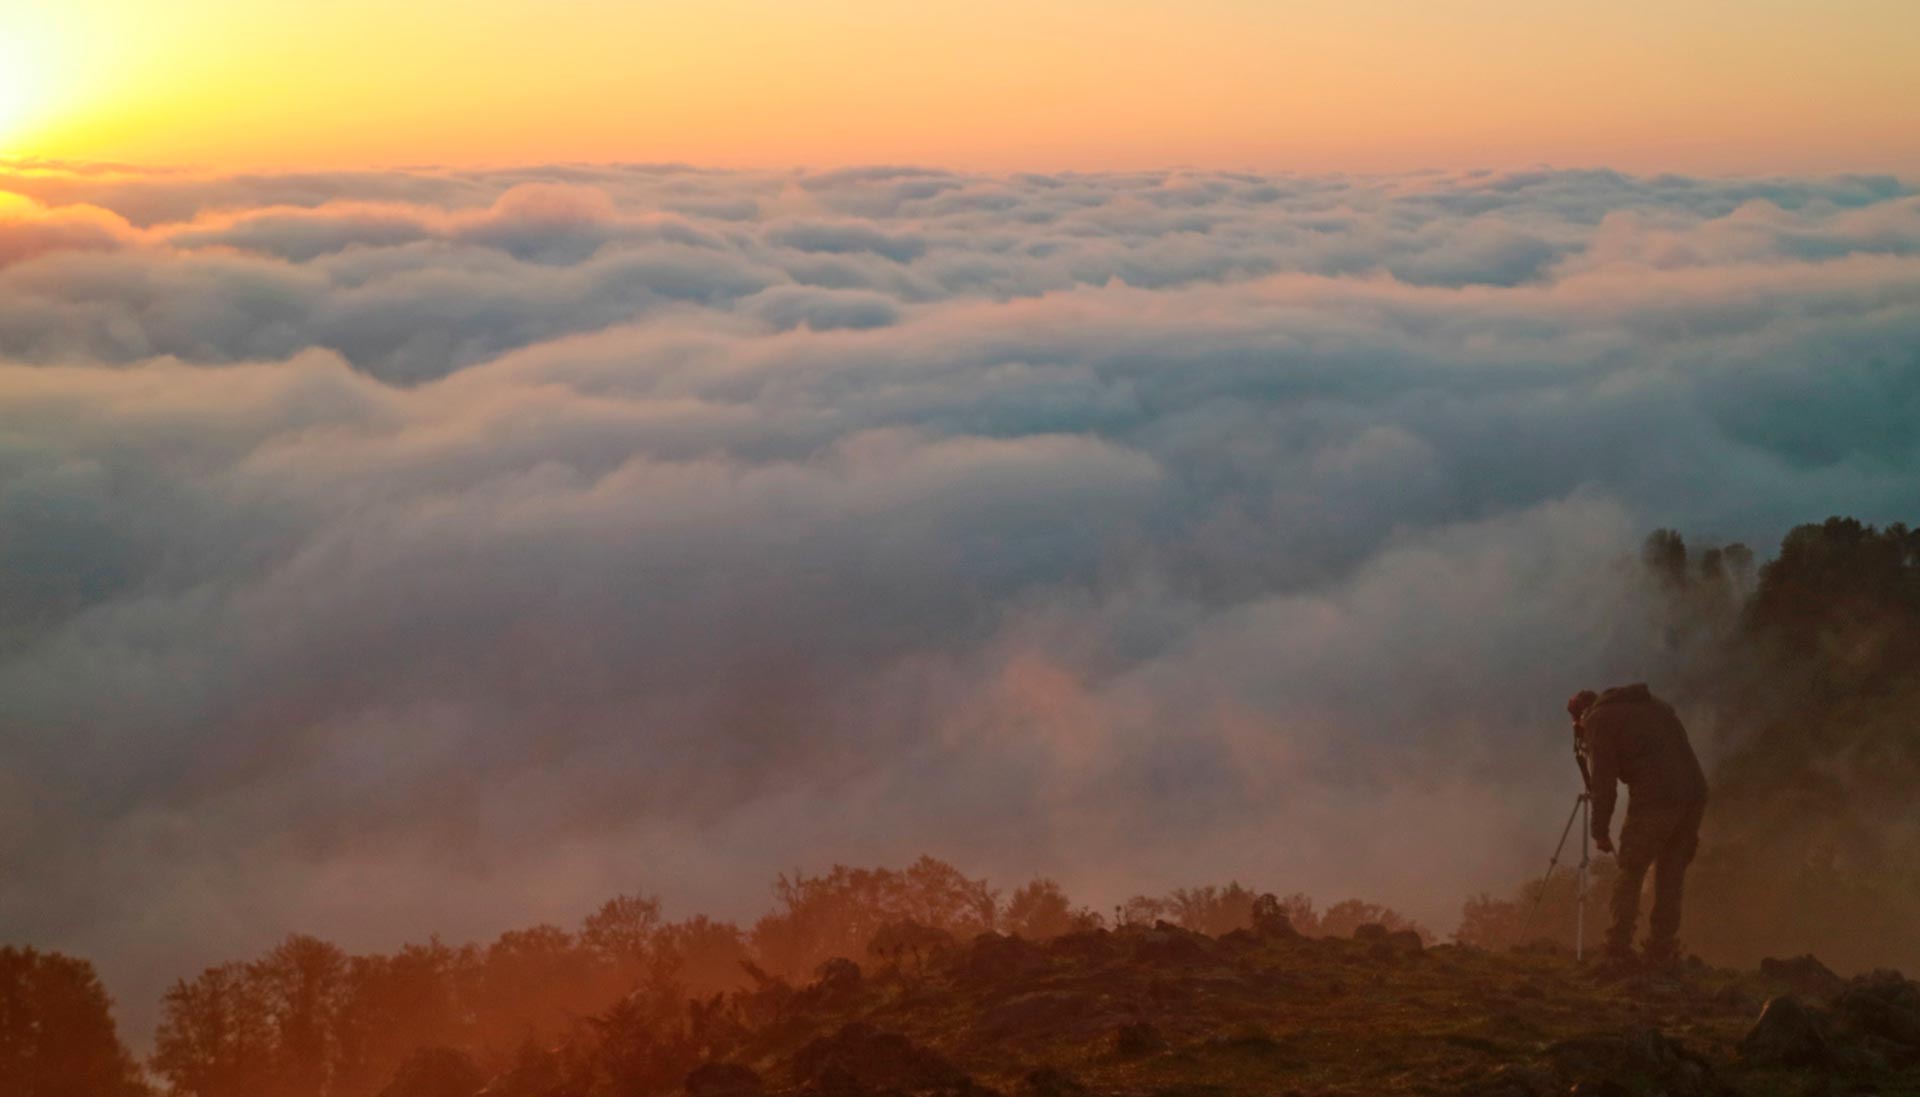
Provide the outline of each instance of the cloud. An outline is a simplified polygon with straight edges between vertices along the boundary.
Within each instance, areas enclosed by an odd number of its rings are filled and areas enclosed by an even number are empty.
[[[301,928],[363,948],[574,916],[611,892],[645,886],[686,908],[750,915],[775,870],[934,852],[1009,880],[1049,872],[1095,900],[1238,874],[1268,888],[1382,898],[1446,928],[1461,897],[1530,870],[1566,787],[1557,700],[1575,687],[1657,673],[1659,637],[1618,563],[1655,524],[1765,545],[1789,524],[1835,513],[1909,521],[1920,498],[1920,199],[1896,179],[1702,180],[1583,172],[1347,178],[1202,173],[980,177],[899,167],[824,174],[711,172],[664,164],[205,178],[41,167],[0,177],[20,198],[0,212],[0,848],[17,883],[0,900],[8,935],[98,958],[139,1029],[166,980]]]

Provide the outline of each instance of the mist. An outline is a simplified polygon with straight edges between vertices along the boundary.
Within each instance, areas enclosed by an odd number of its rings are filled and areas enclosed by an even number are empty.
[[[1584,171],[1359,177],[1181,172],[1007,177],[897,169],[730,174],[669,165],[217,177],[39,166],[1,175],[0,340],[0,924],[6,938],[92,957],[139,1035],[171,980],[306,931],[361,951],[579,919],[618,892],[659,893],[671,912],[752,920],[777,873],[936,856],[1008,885],[1047,875],[1099,910],[1135,894],[1240,878],[1267,890],[1383,901],[1444,934],[1468,897],[1536,872],[1575,789],[1561,701],[1578,687],[1659,678],[1681,665],[1633,554],[1657,525],[1766,547],[1797,523],[1841,512],[1884,524],[1920,510],[1920,196],[1891,177],[1700,179]],[[1693,716],[1705,752],[1720,740],[1705,709]]]

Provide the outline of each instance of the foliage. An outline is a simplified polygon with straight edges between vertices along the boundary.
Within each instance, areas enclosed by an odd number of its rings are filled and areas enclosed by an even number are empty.
[[[93,1097],[138,1097],[147,1093],[136,1064],[118,1038],[111,1015],[111,1003],[89,963],[59,954],[0,947],[0,1075],[7,1097],[69,1097],[80,1093]]]
[[[1650,536],[1641,556],[1650,587],[1658,593],[1674,663],[1665,669],[1672,695],[1693,726],[1697,746],[1709,760],[1712,794],[1701,853],[1689,877],[1684,936],[1690,948],[1715,961],[1748,964],[1766,955],[1816,954],[1837,967],[1920,966],[1920,818],[1911,792],[1920,776],[1920,592],[1920,533],[1898,524],[1880,528],[1845,517],[1789,531],[1775,558],[1754,569],[1752,552],[1739,544],[1692,553],[1679,533],[1663,529]],[[1477,944],[1510,943],[1535,895],[1531,884],[1510,901],[1482,896],[1468,903],[1458,937]],[[1571,902],[1558,882],[1538,921],[1570,944]]]
[[[1075,906],[1058,883],[1050,879],[1038,878],[1015,890],[999,916],[1000,928],[1011,934],[1035,941],[1044,941],[1070,933],[1081,932],[1100,927],[1104,919],[1090,908]]]

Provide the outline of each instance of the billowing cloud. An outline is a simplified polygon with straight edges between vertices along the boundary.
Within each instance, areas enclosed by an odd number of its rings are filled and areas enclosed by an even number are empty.
[[[1846,511],[1871,520],[1913,519],[1920,492],[1920,198],[1896,179],[1699,180],[1583,172],[1360,178],[1181,173],[982,177],[895,167],[805,176],[642,166],[212,178],[105,170],[1,173],[0,334],[0,854],[15,885],[0,895],[4,935],[93,955],[141,1020],[164,980],[303,928],[361,947],[574,916],[607,893],[644,886],[685,908],[750,913],[775,870],[934,852],[1011,881],[1048,872],[1093,899],[1238,875],[1269,887],[1381,898],[1447,927],[1460,897],[1528,870],[1568,788],[1557,699],[1579,686],[1658,671],[1657,639],[1618,561],[1657,524],[1765,544],[1791,523]]]

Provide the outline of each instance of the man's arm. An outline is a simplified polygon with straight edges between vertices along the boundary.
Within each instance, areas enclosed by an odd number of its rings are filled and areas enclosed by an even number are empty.
[[[1610,825],[1616,801],[1618,773],[1618,736],[1604,717],[1596,721],[1589,720],[1586,729],[1590,772],[1589,781],[1592,815],[1592,835],[1604,853],[1611,850]]]

